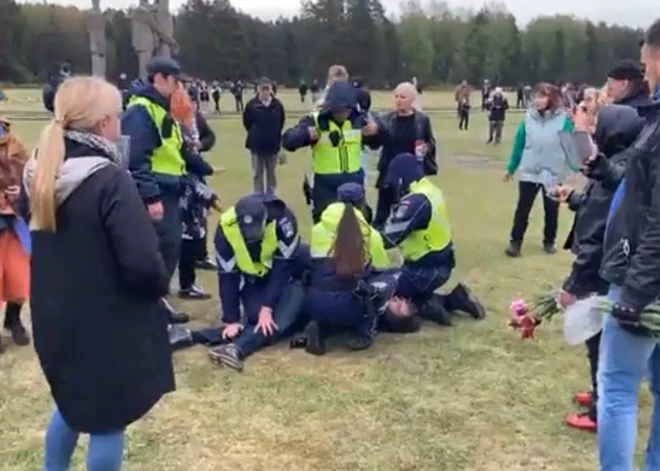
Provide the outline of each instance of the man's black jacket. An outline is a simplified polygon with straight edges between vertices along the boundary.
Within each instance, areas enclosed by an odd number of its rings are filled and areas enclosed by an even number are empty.
[[[621,303],[633,309],[642,309],[660,295],[660,102],[639,109],[640,114],[645,120],[644,127],[629,151],[623,199],[612,215],[607,228],[604,247],[605,253],[600,275],[609,282],[623,287]]]
[[[603,293],[607,288],[607,283],[599,275],[603,252],[603,242],[609,209],[619,179],[624,170],[627,156],[626,150],[633,142],[644,124],[634,108],[620,105],[611,105],[600,111],[594,138],[601,153],[602,164],[599,169],[592,169],[591,178],[581,194],[573,193],[569,200],[569,207],[576,212],[575,221],[565,247],[570,248],[576,257],[569,275],[564,284],[563,289],[579,297],[583,297],[593,292]]]

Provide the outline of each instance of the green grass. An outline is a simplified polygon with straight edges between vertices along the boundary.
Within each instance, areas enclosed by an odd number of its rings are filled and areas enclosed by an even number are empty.
[[[565,413],[575,410],[570,396],[590,385],[585,350],[567,347],[561,336],[560,322],[542,327],[536,341],[523,342],[506,328],[508,306],[513,297],[534,295],[547,284],[558,285],[567,273],[571,258],[566,252],[550,257],[541,251],[542,205],[535,205],[522,259],[511,260],[504,257],[516,196],[516,184],[503,184],[504,162],[520,115],[511,115],[505,127],[505,141],[499,149],[484,145],[487,122],[483,113],[473,112],[470,132],[459,132],[452,113],[433,114],[433,123],[439,145],[440,176],[436,180],[445,192],[452,217],[458,265],[451,287],[458,279],[470,285],[487,306],[490,315],[484,322],[463,321],[449,329],[426,323],[419,334],[407,336],[381,335],[368,352],[350,354],[339,349],[320,359],[289,349],[286,344],[267,349],[250,358],[242,375],[210,365],[204,348],[197,347],[174,356],[178,390],[164,399],[147,417],[129,428],[126,450],[126,471],[304,471],[308,470],[339,471],[495,471],[510,470],[583,471],[595,468],[595,436],[567,429],[562,422]],[[54,406],[33,350],[11,347],[0,359],[0,471],[39,470],[42,462],[44,429]],[[207,158],[214,164],[228,169],[210,181],[228,206],[250,189],[250,167],[241,124],[236,118],[211,121],[219,142]],[[280,194],[296,210],[304,235],[309,233],[310,220],[299,188],[309,155],[303,151],[289,157],[287,164],[278,168]],[[218,323],[218,300],[202,303],[175,303],[193,315],[195,326]],[[14,129],[30,144],[34,144],[43,123],[18,120]],[[423,103],[452,103],[450,94],[424,94]],[[31,107],[24,92],[9,93],[9,97],[23,97],[22,106],[12,100],[3,106],[8,114],[17,106]],[[199,272],[201,284],[217,293],[214,274]],[[563,210],[559,244],[568,231],[571,215]],[[84,449],[77,451],[75,470],[83,470]],[[283,93],[286,106],[295,109],[295,95]],[[375,101],[386,107],[388,95],[376,94]]]

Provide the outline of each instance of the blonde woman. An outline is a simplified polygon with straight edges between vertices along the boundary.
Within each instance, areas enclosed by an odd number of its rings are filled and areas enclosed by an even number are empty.
[[[167,333],[167,320],[158,300],[167,293],[169,278],[159,251],[156,232],[128,171],[126,160],[115,144],[119,138],[121,97],[117,89],[102,79],[93,77],[73,77],[60,86],[54,99],[54,117],[44,130],[34,157],[28,161],[24,174],[24,185],[30,199],[32,246],[31,310],[36,351],[56,405],[46,433],[45,471],[68,471],[79,433],[91,434],[86,468],[90,471],[115,471],[121,468],[125,427],[143,416],[167,393],[174,389],[174,379]]]

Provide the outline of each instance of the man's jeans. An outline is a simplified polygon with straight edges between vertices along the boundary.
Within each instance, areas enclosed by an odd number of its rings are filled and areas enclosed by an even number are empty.
[[[370,163],[369,160],[369,153],[366,149],[362,149],[361,158],[361,164],[364,174],[364,183],[366,189],[367,183]]]
[[[660,471],[660,381],[660,352],[654,339],[633,334],[622,328],[615,319],[608,314],[605,318],[602,332],[598,373],[598,437],[600,464],[600,471],[632,471],[636,469],[633,463],[638,425],[638,395],[641,382],[646,373],[650,372],[650,389],[654,397],[654,407],[650,435],[646,452],[644,471]],[[612,285],[608,295],[609,301],[613,303],[620,300],[621,287]]]

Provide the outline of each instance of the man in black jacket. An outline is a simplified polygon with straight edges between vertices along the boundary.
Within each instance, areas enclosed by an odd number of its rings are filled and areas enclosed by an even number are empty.
[[[660,359],[656,342],[640,324],[640,313],[660,297],[660,102],[638,109],[645,120],[645,125],[630,150],[622,199],[615,197],[607,227],[601,275],[611,284],[608,297],[613,306],[603,325],[598,376],[599,384],[598,436],[601,470],[632,470],[636,443],[638,394],[642,379],[650,371],[651,385],[655,408],[660,407]],[[652,91],[660,84],[660,19],[647,30],[641,55],[647,81]],[[646,469],[656,469],[660,460],[660,449],[657,445],[660,431],[660,413],[655,409],[651,421],[651,434],[646,456]]]
[[[508,99],[504,96],[502,87],[496,87],[493,94],[492,98],[487,101],[486,108],[489,112],[489,137],[487,143],[490,144],[495,140],[495,144],[499,144],[501,141],[503,126],[506,116],[506,112],[509,108]]]
[[[399,154],[413,154],[423,161],[423,167],[426,175],[437,175],[436,150],[436,143],[428,116],[413,106],[416,98],[417,91],[412,83],[401,83],[395,90],[395,110],[384,114],[377,119],[378,130],[377,135],[370,138],[370,147],[374,148],[381,147],[381,154],[378,164],[379,175],[376,184],[378,191],[378,198],[376,214],[373,223],[377,227],[382,227],[385,223],[396,200],[390,188],[383,181],[386,175],[391,161]]]
[[[285,121],[285,111],[281,102],[273,95],[272,84],[268,79],[264,78],[259,81],[258,88],[258,94],[248,102],[243,115],[243,124],[247,134],[245,147],[250,150],[252,157],[253,179],[254,193],[260,193],[269,192],[274,193],[276,189],[276,166],[280,149],[282,132]]]
[[[644,78],[644,75],[638,62],[630,59],[626,59],[619,62],[612,68],[608,75],[608,80],[607,84],[609,92],[613,99],[615,104],[619,104],[637,108],[649,104],[649,88]]]

